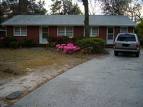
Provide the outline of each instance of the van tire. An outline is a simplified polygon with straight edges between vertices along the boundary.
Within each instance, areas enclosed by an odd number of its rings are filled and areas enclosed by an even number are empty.
[[[118,52],[116,51],[114,51],[114,55],[117,56],[118,56]]]
[[[136,52],[136,57],[139,57],[140,53],[141,52]]]

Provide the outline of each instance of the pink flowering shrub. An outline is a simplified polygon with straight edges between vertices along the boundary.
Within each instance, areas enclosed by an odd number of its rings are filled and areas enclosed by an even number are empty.
[[[72,53],[76,52],[80,50],[80,47],[77,46],[72,43],[67,43],[69,44],[57,44],[56,46],[57,50],[60,50],[64,52],[65,53]]]

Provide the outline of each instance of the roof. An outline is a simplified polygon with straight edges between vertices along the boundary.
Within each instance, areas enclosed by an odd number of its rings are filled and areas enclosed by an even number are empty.
[[[4,25],[13,25],[11,26],[18,25],[35,25],[33,26],[38,25],[38,26],[41,25],[55,25],[59,26],[64,25],[73,25],[75,26],[84,25],[84,15],[17,15],[3,23],[1,24]],[[92,15],[90,16],[89,17],[89,24],[92,26],[135,26],[135,23],[126,16],[118,16],[96,15]]]

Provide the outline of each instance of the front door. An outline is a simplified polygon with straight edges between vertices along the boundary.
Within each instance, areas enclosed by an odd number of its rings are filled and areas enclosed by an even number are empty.
[[[40,32],[39,37],[39,43],[42,44],[47,44],[48,42],[48,27],[40,27],[39,31],[40,30],[39,34]]]
[[[107,30],[107,44],[110,44],[108,45],[113,44],[114,40],[114,27],[108,27]]]

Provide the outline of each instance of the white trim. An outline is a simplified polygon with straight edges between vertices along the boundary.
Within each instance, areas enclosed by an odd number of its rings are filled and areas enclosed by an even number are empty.
[[[113,44],[115,36],[115,27],[113,26],[107,26],[106,29],[106,44]],[[113,28],[113,40],[110,40],[109,42],[108,37],[108,28],[111,27]]]
[[[45,26],[39,26],[39,44],[48,44],[48,40],[44,38],[43,40],[42,35],[43,34],[42,32],[43,30],[41,29]],[[49,28],[48,30],[48,35],[49,33]],[[46,26],[47,28],[49,27],[47,26]]]
[[[27,26],[14,26],[13,29],[13,36],[16,36],[23,37],[27,36]],[[25,27],[26,29],[26,35],[21,35],[21,27]],[[20,28],[20,34],[18,35],[15,34],[15,28],[18,27]]]
[[[85,37],[85,27],[83,27],[84,29],[84,33],[83,37]]]
[[[133,26],[133,33],[135,33],[135,28]]]

